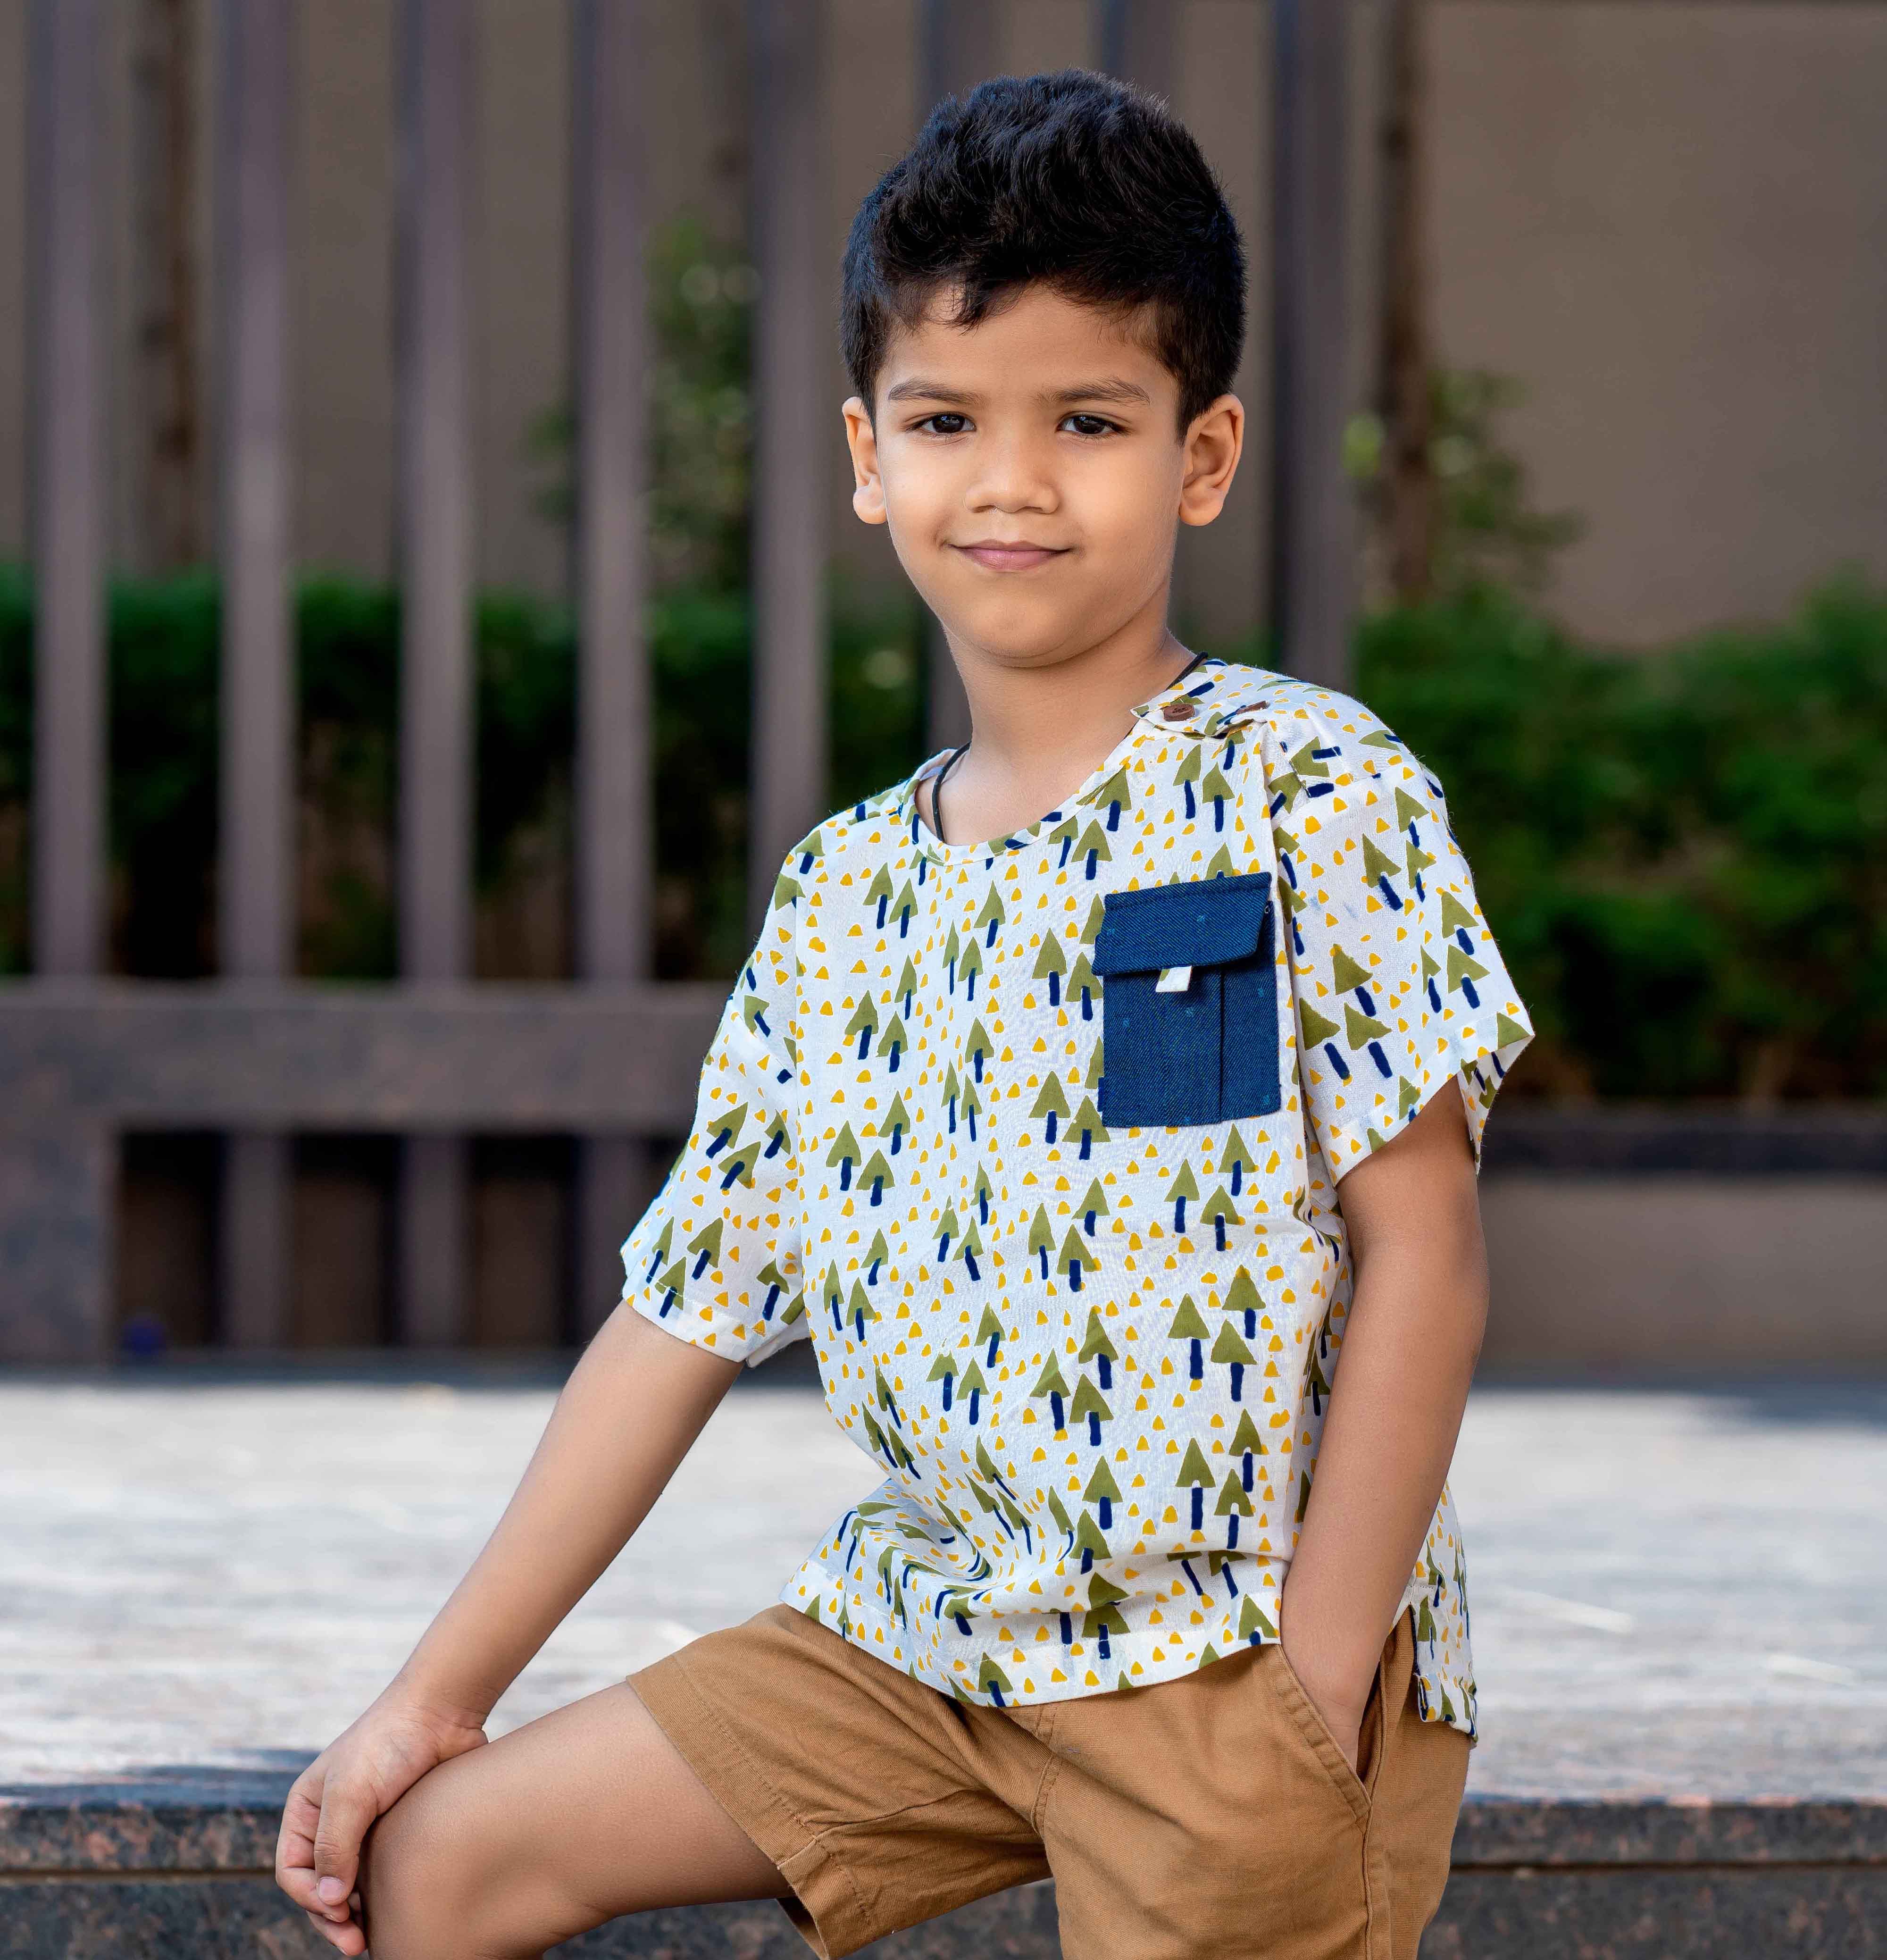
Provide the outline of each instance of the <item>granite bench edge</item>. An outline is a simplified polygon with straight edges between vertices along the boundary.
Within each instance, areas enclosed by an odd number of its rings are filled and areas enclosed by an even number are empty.
[[[1561,1799],[1493,1795],[1469,1796],[1457,1828],[1453,1857],[1457,1870],[1593,1867],[1887,1866],[1887,1801],[1831,1798],[1712,1801],[1665,1797]],[[287,1779],[211,1777],[207,1788],[188,1780],[0,1786],[0,1873],[11,1877],[162,1872],[233,1876],[269,1872]]]

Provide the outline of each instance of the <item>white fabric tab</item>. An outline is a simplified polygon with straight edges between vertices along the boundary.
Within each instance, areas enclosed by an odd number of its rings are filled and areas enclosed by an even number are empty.
[[[1192,966],[1186,965],[1163,969],[1160,973],[1156,985],[1156,993],[1180,993],[1189,990],[1193,972]]]

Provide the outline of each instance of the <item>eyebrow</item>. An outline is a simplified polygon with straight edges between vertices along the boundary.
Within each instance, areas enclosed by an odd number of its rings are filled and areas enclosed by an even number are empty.
[[[915,377],[895,384],[886,391],[887,401],[920,399],[943,401],[967,404],[974,403],[980,398],[971,392],[951,387],[947,384],[921,377]]]
[[[1121,404],[1133,402],[1151,406],[1151,397],[1147,390],[1134,383],[1117,377],[1087,382],[1058,391],[1046,398],[1057,405],[1088,400]]]
[[[1148,390],[1127,380],[1116,377],[1085,382],[1070,387],[1044,393],[1040,399],[1047,404],[1056,406],[1085,401],[1152,406]],[[967,406],[974,405],[980,398],[974,393],[920,377],[903,380],[886,390],[887,401],[922,400],[945,402]]]

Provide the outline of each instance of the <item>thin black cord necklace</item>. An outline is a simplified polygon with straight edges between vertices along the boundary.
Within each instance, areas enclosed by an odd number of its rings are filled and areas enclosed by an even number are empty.
[[[940,795],[944,782],[971,745],[970,740],[953,749],[939,768],[928,779],[932,792],[931,829],[939,842],[945,842],[941,822]],[[1193,673],[1207,657],[1202,653],[1195,653],[1180,671],[1161,692],[1169,692]]]

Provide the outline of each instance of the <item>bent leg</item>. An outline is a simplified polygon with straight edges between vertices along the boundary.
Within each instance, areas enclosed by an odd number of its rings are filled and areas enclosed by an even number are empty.
[[[535,1960],[547,1947],[624,1914],[662,1906],[785,1896],[790,1889],[775,1866],[723,1809],[627,1685],[615,1685],[430,1771],[375,1825],[367,1842],[361,1882],[365,1929],[373,1960]]]

